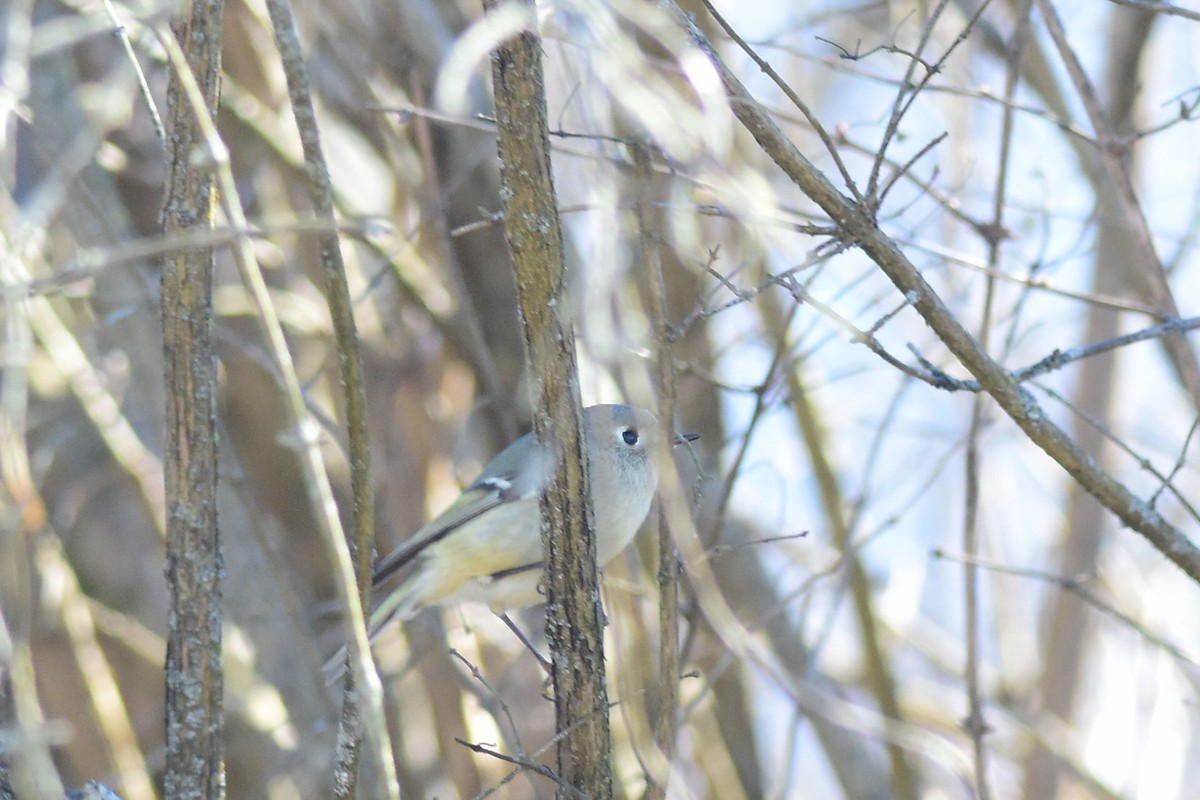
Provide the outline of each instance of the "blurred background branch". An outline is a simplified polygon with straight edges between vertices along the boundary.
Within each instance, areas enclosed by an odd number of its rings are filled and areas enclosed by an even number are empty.
[[[1181,5],[1073,0],[736,4],[680,4],[748,94],[731,104],[716,69],[662,2],[562,0],[538,5],[552,165],[556,183],[584,403],[627,401],[675,414],[675,428],[702,434],[662,487],[663,539],[643,536],[601,576],[615,795],[744,798],[948,796],[1189,798],[1200,779],[1195,667],[1197,586],[1163,552],[1190,568],[1197,531],[1195,326],[1200,195],[1195,140],[1194,14]],[[95,779],[126,798],[163,792],[168,750],[162,687],[170,604],[164,574],[165,466],[202,453],[168,443],[167,404],[212,403],[215,495],[224,551],[222,618],[225,782],[231,797],[329,797],[339,708],[318,667],[345,637],[358,586],[331,533],[359,525],[358,570],[437,514],[499,449],[531,426],[526,359],[507,247],[488,64],[492,45],[478,6],[428,0],[295,5],[289,56],[276,45],[275,1],[224,0],[214,136],[182,149],[157,124],[174,68],[158,34],[174,8],[155,2],[16,1],[0,6],[0,532],[0,759],[31,796],[55,797]],[[377,642],[379,730],[356,771],[358,796],[533,797],[554,794],[555,717],[538,666],[485,610],[469,606],[423,615]],[[164,324],[206,327],[204,311],[164,314],[163,264],[210,263],[212,373],[207,394],[164,382]],[[837,187],[814,203],[739,124],[751,112]],[[227,180],[208,212],[165,234],[159,215],[174,173]],[[1101,503],[1033,441],[1052,427],[1074,474],[1105,490]],[[358,337],[363,405],[357,412],[343,368]],[[292,121],[301,61],[312,106],[302,134]],[[328,197],[312,181],[314,130],[328,169]],[[330,267],[345,277],[341,306],[329,308]],[[1042,417],[1022,429],[1008,417],[1036,408]],[[531,608],[518,622],[540,632],[543,611]],[[998,390],[1006,415],[973,397]],[[1123,527],[1152,528],[1154,545]],[[974,619],[972,653],[959,633]]]

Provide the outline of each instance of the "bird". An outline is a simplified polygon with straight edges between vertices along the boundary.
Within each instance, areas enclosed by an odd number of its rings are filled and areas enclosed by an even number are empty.
[[[368,620],[368,636],[372,643],[393,620],[410,620],[424,608],[470,602],[485,604],[522,637],[505,613],[542,602],[543,551],[540,530],[539,494],[553,467],[551,455],[539,452],[533,433],[528,433],[501,451],[451,505],[376,564],[372,581],[373,594],[406,568],[411,567],[394,588],[378,595]],[[597,564],[602,567],[626,548],[647,517],[658,485],[654,451],[662,427],[654,413],[631,405],[595,405],[584,408],[583,425],[593,506]],[[324,666],[328,684],[335,683],[344,673],[345,646]],[[697,434],[673,434],[673,445],[697,440]]]

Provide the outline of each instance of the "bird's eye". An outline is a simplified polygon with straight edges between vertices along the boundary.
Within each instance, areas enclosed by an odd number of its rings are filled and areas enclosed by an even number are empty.
[[[633,446],[637,444],[639,440],[639,436],[636,430],[627,428],[621,434],[623,440],[626,445]]]

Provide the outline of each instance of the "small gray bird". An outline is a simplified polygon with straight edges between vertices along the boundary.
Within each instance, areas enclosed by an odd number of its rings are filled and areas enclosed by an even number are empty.
[[[538,495],[554,464],[546,454],[539,454],[532,432],[502,450],[452,505],[377,563],[372,585],[375,590],[415,560],[413,568],[390,592],[378,598],[367,623],[371,641],[394,619],[409,620],[425,607],[471,601],[485,604],[498,614],[542,602],[538,587],[543,572]],[[653,452],[661,428],[654,413],[627,405],[596,405],[584,409],[584,430],[593,504],[598,565],[604,565],[622,551],[634,537],[648,513],[658,484]],[[345,648],[325,665],[330,683],[342,676]],[[675,444],[696,440],[695,434],[674,435]]]

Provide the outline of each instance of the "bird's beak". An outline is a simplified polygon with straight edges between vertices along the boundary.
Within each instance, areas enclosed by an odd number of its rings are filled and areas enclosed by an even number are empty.
[[[674,437],[673,444],[678,445],[692,442],[699,439],[700,435],[696,433],[676,433]]]

